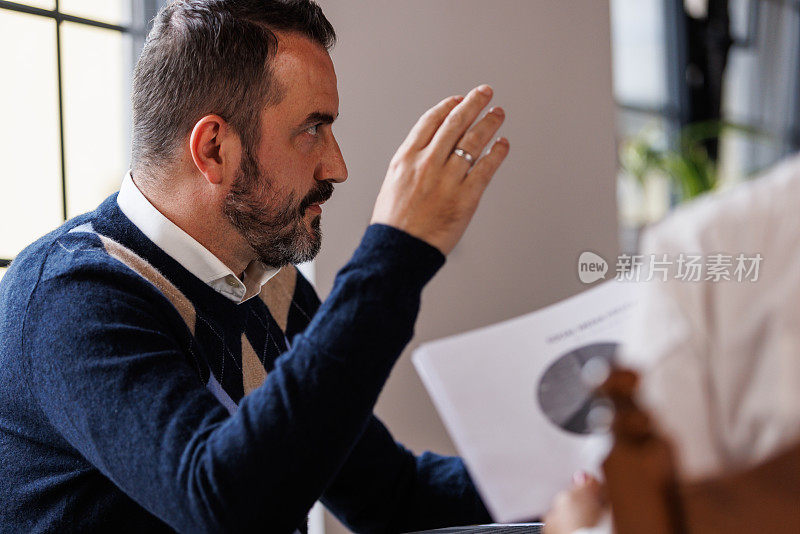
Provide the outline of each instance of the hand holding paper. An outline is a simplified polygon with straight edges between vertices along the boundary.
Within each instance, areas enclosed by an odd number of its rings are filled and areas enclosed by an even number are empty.
[[[585,380],[586,374],[596,373],[598,364],[613,357],[617,344],[622,342],[627,322],[635,307],[636,297],[635,285],[611,281],[542,310],[482,329],[423,345],[414,353],[414,363],[439,412],[495,520],[504,522],[534,518],[546,512],[557,492],[569,487],[573,473],[580,470],[597,473],[599,464],[607,449],[607,436],[591,432],[604,411],[595,404],[591,386]]]

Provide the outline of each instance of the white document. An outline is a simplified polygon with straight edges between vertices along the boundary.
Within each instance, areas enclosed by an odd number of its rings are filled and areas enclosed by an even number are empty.
[[[596,431],[591,421],[604,411],[594,398],[584,377],[602,361],[610,359],[626,334],[628,321],[636,307],[636,284],[609,281],[559,303],[524,316],[460,335],[422,345],[413,355],[413,361],[458,450],[464,459],[488,509],[496,521],[507,522],[533,518],[547,512],[555,493],[570,486],[573,474],[580,469],[596,474],[610,442],[606,433]]]

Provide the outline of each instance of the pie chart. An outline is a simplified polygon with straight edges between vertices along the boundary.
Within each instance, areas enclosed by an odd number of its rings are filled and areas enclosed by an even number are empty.
[[[550,421],[567,432],[578,434],[590,434],[599,430],[597,418],[604,411],[608,415],[608,403],[593,392],[597,384],[596,377],[609,370],[619,344],[610,342],[588,344],[569,351],[556,358],[541,376],[536,387],[536,396],[540,409]]]

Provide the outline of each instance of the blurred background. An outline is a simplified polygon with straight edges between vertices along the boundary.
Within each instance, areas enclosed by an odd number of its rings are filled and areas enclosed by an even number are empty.
[[[582,290],[575,267],[579,253],[589,249],[610,260],[621,250],[635,252],[640,231],[680,203],[750,178],[800,146],[800,0],[404,0],[325,0],[319,1],[340,36],[332,54],[339,79],[341,117],[334,127],[351,174],[325,208],[323,250],[313,265],[304,267],[324,299],[337,273],[359,241],[390,158],[419,114],[446,95],[465,92],[479,83],[491,83],[508,117],[501,133],[511,140],[512,152],[487,192],[467,234],[425,293],[415,338],[393,372],[376,410],[398,439],[414,450],[456,453],[409,361],[410,351],[421,342],[489,324],[534,310]],[[151,20],[164,0],[40,0],[24,2],[0,1],[0,95],[3,122],[0,139],[0,274],[26,244],[73,216],[89,210],[117,189],[129,165],[131,73]],[[334,519],[316,512],[311,526],[317,534],[347,532]]]

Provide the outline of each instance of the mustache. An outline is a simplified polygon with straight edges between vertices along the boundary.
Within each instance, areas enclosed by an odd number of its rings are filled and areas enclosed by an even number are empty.
[[[332,195],[334,191],[334,185],[330,182],[320,182],[318,186],[313,189],[303,200],[300,205],[300,212],[304,213],[306,209],[312,205],[327,201]]]

